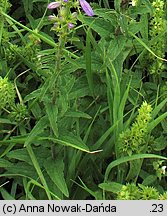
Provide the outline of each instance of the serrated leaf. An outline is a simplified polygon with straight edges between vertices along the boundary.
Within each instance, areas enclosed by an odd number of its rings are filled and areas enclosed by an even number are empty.
[[[54,160],[50,158],[49,158],[45,161],[44,166],[48,174],[52,180],[60,190],[66,197],[69,197],[69,193],[68,190],[64,177],[64,164],[62,159],[60,160],[61,159]]]

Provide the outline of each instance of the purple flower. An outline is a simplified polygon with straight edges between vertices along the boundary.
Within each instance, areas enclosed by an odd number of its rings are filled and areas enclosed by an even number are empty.
[[[49,9],[53,9],[58,8],[61,4],[61,2],[52,2],[46,7]]]
[[[68,23],[68,29],[71,29],[75,27],[75,25],[71,23]]]
[[[68,2],[68,0],[64,0],[64,2]]]
[[[85,13],[89,16],[93,16],[94,14],[94,13],[89,3],[85,0],[79,0],[81,6]]]

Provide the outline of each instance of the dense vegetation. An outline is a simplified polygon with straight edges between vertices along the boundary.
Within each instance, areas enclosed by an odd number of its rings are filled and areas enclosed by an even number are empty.
[[[0,0],[0,187],[1,199],[125,199],[167,199],[166,169],[167,151],[167,59],[166,35],[167,29],[167,2],[163,0],[95,0],[88,3],[84,0],[59,0],[53,3],[48,0],[25,0],[17,1]]]

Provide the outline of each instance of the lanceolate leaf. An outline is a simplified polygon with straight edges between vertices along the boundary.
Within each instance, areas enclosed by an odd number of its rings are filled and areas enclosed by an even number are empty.
[[[79,150],[86,152],[91,153],[89,149],[82,140],[75,136],[71,134],[69,135],[63,135],[63,136],[61,135],[58,139],[53,137],[39,137],[38,141],[39,140],[51,140],[56,143],[62,145],[72,147]]]
[[[67,198],[69,195],[68,189],[64,178],[64,166],[63,159],[60,159],[54,160],[50,158],[49,158],[45,161],[44,166],[48,174],[52,180],[60,190]]]

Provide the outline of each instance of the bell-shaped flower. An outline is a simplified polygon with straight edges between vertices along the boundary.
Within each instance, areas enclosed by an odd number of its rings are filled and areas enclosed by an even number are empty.
[[[93,16],[94,14],[94,13],[89,3],[85,0],[79,0],[81,6],[85,13],[89,16]]]

